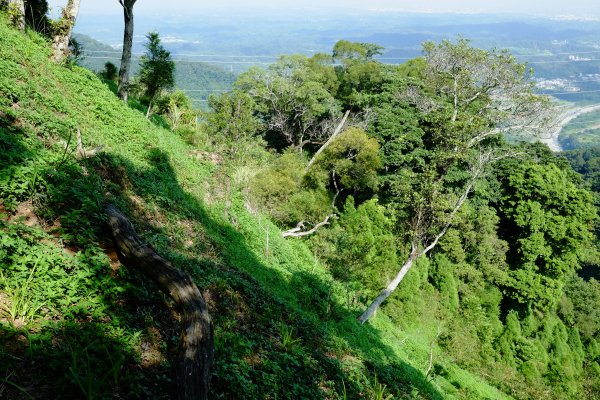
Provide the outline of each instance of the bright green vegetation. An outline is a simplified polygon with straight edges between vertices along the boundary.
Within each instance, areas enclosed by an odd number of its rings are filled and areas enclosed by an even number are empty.
[[[211,111],[203,114],[202,123],[174,117],[191,107],[179,94],[156,108],[161,115],[148,122],[140,110],[127,107],[89,70],[50,64],[47,44],[38,34],[14,32],[2,19],[0,27],[0,392],[9,398],[169,398],[172,360],[179,332],[167,300],[132,267],[118,264],[104,222],[103,203],[114,202],[132,218],[141,237],[177,267],[189,272],[206,297],[215,327],[215,363],[211,389],[215,399],[346,399],[436,399],[591,398],[598,395],[600,380],[600,316],[594,312],[600,298],[598,283],[574,276],[582,261],[595,266],[591,229],[596,218],[593,198],[565,161],[539,146],[520,146],[520,159],[508,158],[488,169],[431,257],[421,259],[375,317],[363,326],[355,320],[368,301],[390,280],[409,251],[410,215],[418,204],[436,218],[443,218],[468,177],[465,172],[473,153],[451,153],[472,130],[489,124],[490,113],[472,123],[477,104],[465,103],[452,123],[453,137],[444,134],[453,113],[447,96],[424,83],[424,60],[387,68],[371,59],[373,48],[344,43],[336,48],[344,69],[334,69],[326,55],[285,57],[268,71],[252,70],[238,80],[235,91],[211,99]],[[347,109],[352,110],[354,128],[344,130],[307,171],[305,165]],[[333,211],[338,217],[306,239],[283,238],[280,231],[304,220],[314,224]],[[104,144],[103,153],[87,159],[76,158],[75,135],[79,128],[86,148]],[[515,150],[495,136],[490,144],[507,152]],[[423,88],[409,98],[400,96],[407,87]],[[368,120],[367,109],[375,110],[379,118]],[[266,81],[278,86],[272,92]]]

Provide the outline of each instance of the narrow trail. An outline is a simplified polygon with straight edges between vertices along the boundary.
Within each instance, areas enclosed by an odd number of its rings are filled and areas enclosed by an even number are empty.
[[[570,109],[559,116],[556,126],[552,132],[549,137],[540,139],[541,142],[546,144],[552,151],[557,152],[563,151],[559,141],[559,137],[560,133],[565,126],[574,119],[584,114],[592,112],[600,109],[600,104],[596,104],[580,108]]]

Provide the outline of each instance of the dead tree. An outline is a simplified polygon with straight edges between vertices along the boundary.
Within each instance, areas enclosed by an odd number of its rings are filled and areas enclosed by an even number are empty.
[[[80,4],[80,0],[69,0],[62,11],[62,16],[55,26],[55,34],[53,40],[51,59],[58,63],[63,62],[69,54],[69,43],[78,13]]]
[[[480,154],[476,164],[470,169],[471,177],[460,195],[437,233],[431,236],[427,235],[426,231],[431,228],[426,221],[430,219],[425,215],[426,211],[419,210],[415,217],[413,225],[414,235],[411,244],[411,250],[406,260],[398,273],[390,283],[380,293],[371,303],[363,313],[358,317],[358,321],[363,324],[374,315],[379,307],[396,289],[405,276],[419,258],[424,256],[437,246],[440,240],[446,233],[453,223],[456,216],[467,199],[475,184],[481,177],[486,167],[491,163],[500,159],[493,156],[491,152],[487,152]]]
[[[120,256],[124,262],[136,268],[153,281],[161,290],[172,298],[182,314],[182,326],[180,342],[181,347],[176,364],[176,398],[183,400],[199,399],[204,400],[208,399],[208,390],[214,353],[213,329],[207,306],[201,293],[188,274],[177,269],[159,255],[150,247],[142,242],[136,233],[132,224],[114,205],[108,205],[105,210],[109,217],[109,225],[111,229],[115,244]]]
[[[100,153],[104,147],[102,144],[91,149],[86,149],[84,148],[80,129],[78,129],[76,138],[77,142],[77,150],[76,159],[85,159],[93,157]]]

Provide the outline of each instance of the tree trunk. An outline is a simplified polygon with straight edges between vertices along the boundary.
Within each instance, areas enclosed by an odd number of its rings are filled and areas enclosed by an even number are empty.
[[[119,75],[119,79],[118,96],[126,103],[128,99],[129,79],[129,71],[131,62],[134,25],[133,7],[136,1],[137,0],[119,0],[119,1],[123,8],[124,14],[124,24],[123,47]]]
[[[106,210],[109,217],[109,224],[117,248],[123,261],[135,267],[156,283],[159,288],[173,299],[182,314],[181,348],[176,364],[176,398],[183,400],[199,399],[204,400],[208,399],[208,390],[214,353],[213,329],[206,304],[200,292],[187,273],[178,270],[160,256],[150,247],[144,244],[137,235],[131,222],[113,205],[107,205]]]
[[[152,107],[154,98],[154,96],[153,96],[150,101],[148,105],[146,116],[146,119],[150,119],[149,118],[151,114]]]
[[[397,275],[386,288],[381,291],[381,292],[357,320],[363,325],[367,320],[373,316],[379,307],[395,290],[404,277],[411,268],[416,260],[424,253],[422,252],[412,252],[407,260],[402,267]]]
[[[25,4],[24,0],[9,0],[9,5],[16,14],[13,21],[17,29],[24,31],[25,27]]]
[[[80,0],[69,0],[62,11],[62,16],[56,25],[56,33],[54,37],[52,46],[53,52],[51,58],[54,61],[59,63],[65,60],[69,52],[69,43],[74,25],[78,14],[80,4]]]
[[[472,180],[468,183],[460,197],[457,200],[454,207],[451,212],[446,223],[441,230],[423,250],[419,251],[419,244],[413,240],[411,253],[408,259],[402,267],[397,276],[392,281],[377,297],[369,306],[358,319],[363,325],[368,319],[372,317],[381,304],[392,294],[417,259],[432,250],[438,244],[440,239],[444,236],[451,225],[457,213],[463,205],[472,189],[475,182],[482,173],[486,163],[490,161],[489,155],[480,155],[479,164],[477,169],[473,174]]]

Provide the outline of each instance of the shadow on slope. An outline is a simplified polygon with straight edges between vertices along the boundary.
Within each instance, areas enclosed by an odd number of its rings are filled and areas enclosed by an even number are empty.
[[[392,392],[402,397],[416,390],[423,396],[436,399],[443,398],[418,370],[393,356],[393,352],[379,338],[379,332],[369,325],[358,326],[354,315],[335,300],[324,274],[311,271],[295,246],[281,239],[273,239],[269,255],[265,257],[256,245],[258,235],[256,223],[240,205],[233,204],[230,209],[215,207],[208,208],[180,186],[167,153],[153,147],[146,154],[152,168],[141,170],[122,158],[105,154],[100,167],[105,179],[113,181],[119,188],[114,199],[135,218],[138,234],[150,242],[158,252],[192,275],[207,299],[215,326],[216,353],[212,389],[215,398],[231,399],[264,398],[330,398],[347,391],[349,398],[361,398],[372,386],[375,375]],[[336,335],[334,325],[351,326],[350,339]],[[126,171],[129,176],[115,175],[114,171]]]
[[[169,398],[170,372],[164,353],[174,348],[177,333],[172,325],[173,317],[149,283],[141,280],[135,271],[119,268],[118,264],[109,262],[103,251],[93,241],[88,226],[98,221],[77,221],[87,234],[77,237],[82,231],[73,228],[76,217],[88,217],[97,199],[97,180],[83,174],[78,164],[64,154],[52,154],[36,136],[27,134],[13,120],[0,119],[0,397],[7,399],[40,398],[106,398],[114,394],[124,398]],[[86,188],[77,195],[71,192]],[[74,220],[66,223],[69,216]]]

